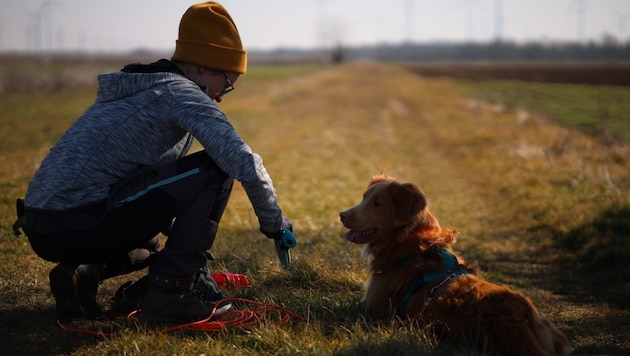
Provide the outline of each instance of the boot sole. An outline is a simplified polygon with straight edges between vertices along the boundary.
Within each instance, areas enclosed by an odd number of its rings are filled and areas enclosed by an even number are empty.
[[[172,326],[193,323],[207,319],[208,318],[201,318],[197,320],[183,319],[175,317],[162,317],[158,316],[154,317],[148,316],[143,314],[141,309],[138,315],[138,320],[144,323],[156,326]],[[212,315],[212,317],[207,321],[216,321],[234,309],[232,303],[225,303],[221,307],[217,308]]]

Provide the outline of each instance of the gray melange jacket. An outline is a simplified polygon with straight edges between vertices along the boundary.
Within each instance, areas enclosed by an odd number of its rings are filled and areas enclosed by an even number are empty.
[[[99,85],[96,101],[68,130],[49,152],[30,183],[25,199],[26,208],[58,211],[78,207],[106,199],[111,186],[145,166],[161,165],[184,156],[189,150],[193,137],[201,143],[205,150],[226,173],[241,182],[252,204],[262,229],[266,231],[279,231],[282,225],[282,212],[278,206],[275,189],[259,155],[255,154],[241,138],[218,107],[197,84],[181,75],[167,72],[147,73],[130,73],[123,71],[98,75]]]

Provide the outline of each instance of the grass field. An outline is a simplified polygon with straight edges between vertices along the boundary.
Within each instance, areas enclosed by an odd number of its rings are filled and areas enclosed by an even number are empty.
[[[630,142],[630,86],[584,85],[565,83],[545,83],[497,80],[489,81],[458,81],[459,85],[466,93],[486,102],[494,104],[498,107],[517,111],[522,110],[530,111],[567,127],[574,128],[594,137],[598,137],[604,142],[611,140],[620,139],[626,142]]]
[[[573,118],[543,110],[533,102],[517,102],[522,95],[508,95],[513,101],[485,96],[489,88],[450,79],[425,79],[397,66],[359,61],[336,67],[317,66],[252,67],[221,105],[241,135],[263,158],[276,186],[284,213],[293,221],[298,242],[289,271],[279,267],[272,243],[259,233],[255,217],[242,189],[237,184],[212,251],[218,259],[210,264],[212,270],[245,273],[254,281],[252,289],[227,291],[228,295],[282,306],[305,318],[276,326],[273,312],[262,322],[246,328],[230,328],[213,334],[197,331],[160,332],[116,318],[102,322],[77,322],[69,326],[114,333],[98,337],[60,329],[54,322],[54,303],[49,291],[47,273],[54,265],[35,256],[25,238],[16,239],[10,232],[15,198],[23,195],[30,178],[50,146],[95,97],[95,87],[70,85],[70,89],[4,92],[0,96],[0,202],[1,222],[7,228],[0,230],[0,341],[3,354],[93,354],[376,355],[472,355],[480,353],[439,342],[417,323],[378,323],[368,318],[360,302],[367,266],[358,246],[347,243],[337,213],[359,201],[370,176],[383,172],[419,184],[431,200],[431,209],[444,227],[458,227],[462,234],[456,247],[470,261],[478,260],[485,278],[524,292],[552,322],[568,335],[576,354],[629,354],[630,346],[630,147],[625,139],[608,140],[577,127]],[[616,134],[628,129],[611,123],[627,120],[628,99],[625,87],[606,89],[623,98],[619,108],[606,104],[606,127],[616,127]],[[107,307],[116,288],[135,275],[106,280],[100,288],[99,301]],[[574,101],[579,104],[597,93],[597,87],[586,88]]]

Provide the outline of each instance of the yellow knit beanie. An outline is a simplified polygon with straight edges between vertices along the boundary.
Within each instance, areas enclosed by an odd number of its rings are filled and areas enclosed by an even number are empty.
[[[243,48],[238,31],[234,22],[225,8],[217,2],[210,1],[193,5],[182,16],[179,27],[179,34],[172,60],[184,62],[222,71],[245,74],[247,66],[247,55]]]

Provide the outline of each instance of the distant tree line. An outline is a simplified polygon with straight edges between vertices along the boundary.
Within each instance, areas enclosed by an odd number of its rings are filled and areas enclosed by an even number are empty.
[[[472,43],[450,44],[445,43],[421,44],[384,45],[369,48],[347,48],[346,55],[347,59],[364,57],[387,61],[391,60],[402,61],[569,61],[617,60],[622,61],[630,60],[630,42],[622,44],[611,39],[607,41],[599,42],[590,42],[585,44],[573,43],[547,43],[533,42],[520,44],[512,42]]]
[[[278,49],[273,51],[257,52],[252,53],[252,60],[271,61],[281,59],[289,61],[310,60],[316,59],[335,63],[362,58],[386,61],[599,61],[603,60],[612,61],[630,61],[630,41],[622,43],[612,36],[604,36],[602,40],[585,43],[567,42],[535,42],[519,43],[507,41],[499,41],[484,43],[410,43],[352,47],[338,44],[327,50],[317,49],[306,50]]]

